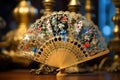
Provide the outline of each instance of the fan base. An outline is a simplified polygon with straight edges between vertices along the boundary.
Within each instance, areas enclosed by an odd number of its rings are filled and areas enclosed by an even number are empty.
[[[64,69],[60,70],[56,75],[57,76],[66,76],[68,74],[64,71],[66,70]]]

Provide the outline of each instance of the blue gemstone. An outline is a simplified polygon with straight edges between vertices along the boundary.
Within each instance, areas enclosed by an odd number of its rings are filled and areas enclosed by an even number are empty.
[[[29,36],[29,38],[32,38],[32,36]]]
[[[66,36],[67,34],[68,33],[64,30],[63,29],[60,33],[61,36]]]
[[[32,50],[35,54],[37,52],[37,48],[32,48]]]
[[[67,40],[67,38],[63,37],[62,40],[66,42]]]
[[[86,30],[82,30],[82,33],[86,33]]]

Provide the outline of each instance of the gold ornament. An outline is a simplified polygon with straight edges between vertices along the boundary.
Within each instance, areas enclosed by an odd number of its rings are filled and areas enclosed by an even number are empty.
[[[42,2],[44,6],[45,9],[44,10],[43,14],[45,15],[50,14],[53,10],[52,9],[54,5],[55,1],[53,0],[43,0],[43,2]]]
[[[35,8],[31,6],[31,2],[27,0],[21,0],[17,7],[13,10],[13,15],[15,19],[17,24],[17,28],[16,29],[9,32],[7,34],[5,37],[5,41],[0,43],[1,46],[0,47],[7,47],[10,49],[8,50],[3,50],[3,53],[12,57],[13,61],[14,62],[18,62],[28,64],[28,60],[26,60],[22,54],[23,53],[19,53],[17,47],[18,49],[18,45],[19,41],[24,33],[26,32],[30,24],[30,22],[33,18],[38,12],[36,8],[35,10]]]
[[[92,16],[92,11],[91,0],[86,0],[85,8],[86,12],[86,15],[85,15],[88,20],[91,20]]]
[[[79,10],[80,4],[79,0],[70,0],[69,4],[68,5],[68,10],[71,12],[78,12]]]

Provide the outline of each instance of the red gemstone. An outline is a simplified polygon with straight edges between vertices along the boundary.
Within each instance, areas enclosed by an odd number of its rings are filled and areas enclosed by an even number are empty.
[[[28,52],[29,47],[27,44],[25,47],[26,52],[27,50]]]
[[[84,47],[87,48],[91,45],[87,42],[85,42]]]
[[[38,30],[41,31],[41,27],[39,26],[38,25]]]
[[[34,32],[32,31],[29,32],[30,34]]]
[[[67,21],[67,17],[64,17],[64,21]]]

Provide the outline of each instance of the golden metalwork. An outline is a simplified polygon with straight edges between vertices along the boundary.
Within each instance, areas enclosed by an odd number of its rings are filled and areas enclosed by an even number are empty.
[[[114,31],[113,29],[114,36],[113,40],[110,41],[110,49],[114,52],[115,56],[114,54],[114,59],[110,69],[108,70],[111,71],[116,71],[120,70],[120,62],[119,64],[120,60],[120,53],[119,55],[120,51],[120,44],[119,46],[120,42],[120,1],[118,0],[112,0],[116,7],[116,14],[117,15],[113,16],[113,21],[115,26],[114,27]],[[119,68],[119,69],[118,70],[118,68]]]
[[[37,10],[33,7],[31,5],[30,1],[25,0],[21,0],[21,1],[15,9],[14,8],[13,14],[14,18],[15,18],[18,25],[17,26],[16,33],[14,37],[14,41],[19,40],[19,39],[21,36],[21,34],[22,36],[24,32],[25,33],[30,23],[30,22],[33,18],[37,12]]]
[[[113,41],[112,39],[110,43],[111,45],[111,50],[115,51],[116,52],[120,52],[120,44],[119,46],[120,40],[120,1],[118,0],[112,0],[114,3],[116,7],[116,14],[117,15],[113,16],[113,21],[115,26],[114,27],[114,31],[113,29],[114,36]]]
[[[78,12],[79,10],[80,4],[79,0],[70,0],[69,4],[68,5],[68,10],[72,12]]]
[[[114,40],[120,40],[120,1],[118,0],[113,0],[114,3],[116,7],[116,14],[117,15],[113,16],[113,21],[115,25],[114,28]]]
[[[85,15],[88,20],[91,20],[92,16],[92,9],[91,0],[86,0],[85,7],[86,11],[86,15]]]
[[[43,13],[44,15],[49,14],[53,11],[52,9],[54,5],[55,1],[53,0],[43,0],[43,2],[42,2],[44,6],[44,12]]]
[[[15,19],[17,24],[17,28],[16,29],[9,32],[7,34],[5,37],[5,41],[0,43],[0,47],[6,47],[10,50],[4,50],[3,53],[12,57],[13,57],[13,61],[17,62],[15,61],[20,62],[22,60],[24,61],[22,62],[27,62],[23,60],[26,60],[24,59],[19,59],[19,57],[24,58],[22,54],[19,54],[17,47],[20,39],[21,39],[22,36],[26,31],[27,30],[30,23],[30,22],[37,13],[38,12],[37,9],[36,10],[33,6],[32,8],[30,1],[25,0],[21,0],[17,7],[14,9],[13,14],[13,15]]]

